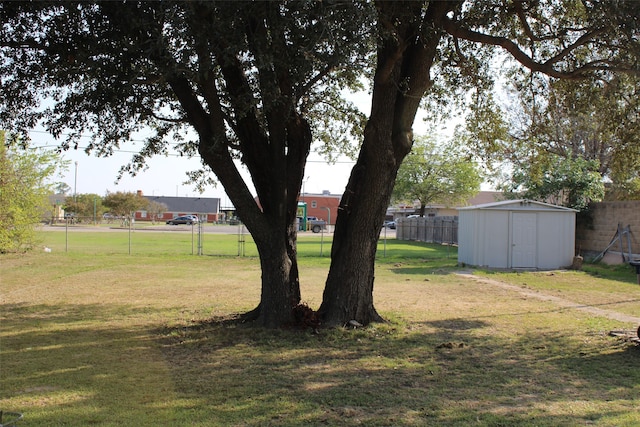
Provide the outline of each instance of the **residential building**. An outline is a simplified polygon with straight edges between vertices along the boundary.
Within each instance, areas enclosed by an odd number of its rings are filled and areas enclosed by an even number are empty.
[[[431,204],[426,206],[424,217],[430,217],[453,216],[458,216],[458,208],[466,206],[472,206],[496,202],[504,200],[503,192],[494,191],[481,191],[468,200],[463,204],[452,206],[447,206],[443,204]],[[419,215],[419,203],[410,206],[401,205],[390,207],[387,211],[387,219],[394,220],[412,215]]]
[[[179,216],[192,214],[197,215],[205,222],[217,222],[223,219],[220,210],[220,198],[188,197],[154,196],[143,196],[149,201],[165,205],[167,207],[165,211],[158,215],[145,211],[139,211],[135,212],[135,220],[148,221],[165,221]]]

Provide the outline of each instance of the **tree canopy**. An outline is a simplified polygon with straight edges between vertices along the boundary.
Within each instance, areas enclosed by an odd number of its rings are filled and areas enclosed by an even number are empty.
[[[426,205],[437,204],[444,204],[448,206],[463,203],[479,191],[483,179],[478,166],[471,160],[469,155],[464,153],[452,144],[439,144],[433,138],[425,137],[418,137],[415,141],[411,152],[401,165],[397,176],[393,194],[396,201],[404,201],[413,204],[416,200],[420,202],[420,215],[424,217]]]
[[[5,96],[0,106],[0,122],[18,135],[42,122],[55,137],[70,129],[61,148],[75,147],[81,134],[95,137],[86,149],[105,156],[144,127],[155,131],[124,172],[139,170],[148,156],[165,154],[170,149],[201,157],[204,168],[191,176],[205,186],[212,171],[226,191],[257,244],[262,269],[261,302],[247,317],[267,326],[277,326],[293,321],[292,309],[300,300],[295,224],[297,199],[304,175],[305,162],[313,141],[347,146],[351,135],[361,135],[361,147],[341,202],[332,249],[332,262],[319,315],[325,324],[343,324],[353,319],[365,324],[380,318],[373,305],[374,261],[379,233],[398,169],[413,144],[412,125],[425,94],[437,106],[465,99],[466,90],[474,86],[482,95],[491,87],[493,55],[497,48],[529,70],[564,79],[582,79],[594,73],[607,80],[616,72],[638,72],[638,9],[632,1],[453,1],[301,2],[0,2],[0,88]],[[357,111],[339,95],[371,75],[372,107],[366,126]],[[239,161],[249,173],[260,203],[257,204],[240,172]]]
[[[153,222],[162,217],[163,214],[169,210],[166,204],[155,201],[149,201],[146,208],[152,221]]]
[[[147,199],[140,195],[132,192],[112,192],[114,193],[109,193],[103,198],[102,203],[113,214],[120,217],[129,217],[135,211],[146,209],[149,203]]]
[[[0,253],[25,251],[33,248],[38,242],[36,234],[36,227],[43,219],[46,210],[49,204],[47,197],[50,193],[52,186],[49,181],[53,178],[57,171],[64,168],[65,164],[55,152],[44,152],[24,151],[19,149],[13,144],[5,145],[5,131],[0,131]]]
[[[528,197],[552,200],[579,209],[584,209],[589,201],[602,200],[605,181],[611,182],[610,189],[619,199],[631,196],[634,183],[640,175],[640,144],[638,128],[640,113],[637,96],[640,82],[635,76],[619,75],[607,82],[594,76],[576,81],[548,79],[543,77],[529,78],[529,82],[515,81],[525,88],[501,105],[489,98],[479,102],[466,124],[466,140],[488,167],[496,172],[494,179],[500,188]],[[560,188],[565,197],[558,197]]]
[[[64,207],[65,213],[73,213],[76,219],[85,222],[97,221],[99,217],[101,217],[104,212],[104,208],[102,202],[102,197],[96,194],[76,194],[65,198]]]
[[[589,161],[581,157],[572,158],[552,154],[531,163],[523,162],[522,167],[512,171],[509,180],[505,180],[499,188],[505,192],[508,196],[543,201],[572,208],[580,211],[588,209],[588,204],[593,201],[601,201],[604,197],[605,187],[598,169],[598,161]]]

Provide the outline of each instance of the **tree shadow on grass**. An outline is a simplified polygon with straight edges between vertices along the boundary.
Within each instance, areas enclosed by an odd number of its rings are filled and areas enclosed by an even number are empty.
[[[195,419],[217,425],[408,425],[532,425],[577,425],[605,420],[610,423],[633,412],[640,376],[636,371],[625,376],[602,374],[621,366],[633,366],[639,360],[635,350],[604,340],[586,348],[574,336],[530,330],[520,335],[483,337],[475,332],[490,333],[490,322],[457,318],[405,326],[388,324],[353,330],[326,330],[317,335],[295,331],[250,328],[234,322],[215,320],[185,328],[171,328],[160,331],[165,356],[172,367],[173,378],[184,401],[198,402]],[[584,408],[576,407],[576,402],[589,402]]]
[[[607,337],[590,337],[590,343],[569,333],[529,329],[509,336],[494,333],[491,318],[462,317],[406,324],[378,324],[357,330],[339,329],[322,331],[317,335],[298,330],[267,330],[238,323],[234,315],[169,327],[151,323],[145,316],[160,314],[153,309],[101,304],[82,305],[74,304],[40,305],[4,304],[0,324],[2,375],[0,398],[4,409],[25,412],[25,425],[202,425],[284,426],[307,425],[388,425],[411,426],[434,425],[582,425],[586,423],[631,424],[638,421],[637,408],[640,349]]]
[[[144,317],[150,314],[150,309],[103,304],[37,304],[3,304],[0,308],[0,363],[2,374],[0,378],[0,395],[1,409],[24,413],[23,425],[58,425],[75,426],[98,425],[140,425],[140,419],[145,426],[172,420],[172,415],[165,401],[170,384],[157,361],[161,359],[154,336],[149,334],[149,328],[123,319]]]
[[[437,320],[425,322],[423,323],[442,330],[449,330],[460,331],[484,328],[491,325],[487,322],[475,319],[455,318],[450,319],[442,320]]]

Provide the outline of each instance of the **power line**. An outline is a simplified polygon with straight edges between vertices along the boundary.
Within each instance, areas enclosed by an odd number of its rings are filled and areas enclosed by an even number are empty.
[[[355,161],[351,160],[347,160],[339,161],[328,162],[324,160],[307,160],[307,163],[323,163],[328,165],[337,164],[355,164]],[[136,151],[120,149],[114,149],[111,151],[115,153],[134,154],[140,154],[140,152]],[[36,149],[59,148],[59,145],[54,144],[52,145],[41,145],[29,148]],[[156,153],[159,155],[174,157],[186,157],[182,154],[178,153]],[[89,147],[83,147],[79,146],[73,149],[75,151],[81,150],[85,150]],[[100,155],[95,157],[101,157]]]
[[[140,154],[139,151],[126,150],[120,149],[115,149],[111,151],[115,153],[136,154]],[[36,149],[59,148],[59,145],[42,145],[30,148]],[[163,155],[175,157],[186,157],[177,153],[158,153],[159,155]],[[78,146],[78,147],[73,149],[73,151],[85,150],[89,147],[82,147]],[[65,150],[66,152],[70,150]],[[100,157],[99,155],[95,157]]]

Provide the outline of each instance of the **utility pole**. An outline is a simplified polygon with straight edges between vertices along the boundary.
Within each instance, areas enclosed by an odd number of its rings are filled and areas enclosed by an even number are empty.
[[[75,161],[75,165],[74,182],[74,204],[76,203],[77,193],[77,175],[78,165],[78,161]]]

